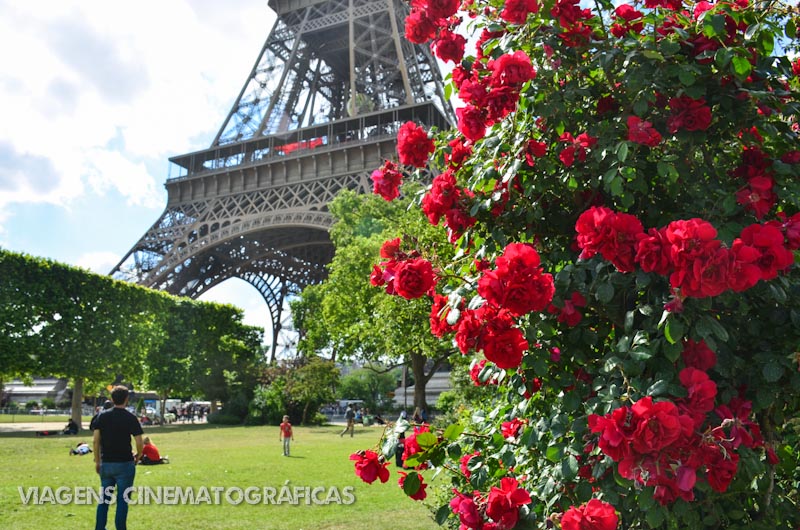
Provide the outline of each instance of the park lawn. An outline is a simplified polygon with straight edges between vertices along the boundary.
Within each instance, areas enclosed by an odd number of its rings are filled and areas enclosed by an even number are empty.
[[[145,433],[171,462],[166,466],[138,466],[134,487],[146,486],[154,492],[158,486],[192,488],[198,493],[202,487],[249,488],[274,487],[278,492],[285,484],[291,487],[322,487],[325,491],[317,497],[325,499],[333,486],[343,493],[345,486],[352,486],[353,504],[316,505],[299,498],[300,504],[231,504],[220,494],[221,504],[173,505],[151,503],[130,506],[128,521],[130,529],[236,529],[241,528],[311,530],[402,528],[409,530],[431,530],[437,528],[426,506],[405,496],[397,484],[398,475],[395,467],[390,465],[391,477],[388,483],[366,484],[355,475],[349,455],[358,449],[374,447],[380,436],[380,427],[358,428],[355,437],[338,437],[342,427],[331,426],[308,428],[296,427],[291,457],[283,457],[277,427],[228,427],[205,425],[147,427]],[[83,436],[35,438],[33,433],[0,433],[0,528],[29,529],[53,528],[84,529],[93,527],[96,505],[24,504],[19,489],[48,486],[54,491],[59,487],[84,487],[99,488],[99,478],[94,470],[92,455],[70,457],[69,449],[81,440],[91,442],[90,432]],[[109,528],[113,528],[114,504],[109,509]]]
[[[62,423],[66,424],[70,416],[68,414],[60,415],[44,415],[21,413],[23,414],[0,414],[0,423]],[[83,416],[82,420],[86,425],[91,420],[91,416]]]

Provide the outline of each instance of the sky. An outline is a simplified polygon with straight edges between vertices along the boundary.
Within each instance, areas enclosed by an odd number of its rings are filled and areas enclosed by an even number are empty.
[[[169,157],[209,147],[248,77],[275,19],[265,0],[141,0],[134,2],[99,0],[0,0],[0,149],[0,248],[46,258],[107,275],[164,211],[167,196],[164,184],[169,174]],[[254,287],[234,278],[213,288],[199,299],[231,303],[244,309],[247,324],[271,328],[266,304]]]

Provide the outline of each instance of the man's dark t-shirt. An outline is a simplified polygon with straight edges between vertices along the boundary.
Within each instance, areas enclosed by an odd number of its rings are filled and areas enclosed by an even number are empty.
[[[101,462],[126,462],[134,460],[132,452],[131,437],[143,434],[142,428],[137,418],[131,413],[124,409],[115,407],[98,415],[95,422],[95,428],[100,430],[101,438]]]

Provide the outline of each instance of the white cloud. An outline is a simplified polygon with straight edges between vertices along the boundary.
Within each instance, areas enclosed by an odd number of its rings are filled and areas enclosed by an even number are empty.
[[[233,0],[226,2],[175,0],[168,2],[149,0],[129,4],[99,0],[65,0],[45,2],[0,2],[0,105],[4,126],[0,132],[0,210],[9,203],[42,202],[65,205],[87,192],[118,190],[131,204],[151,204],[158,196],[163,205],[167,157],[208,146],[242,86],[275,17],[261,0]],[[163,174],[150,174],[145,165],[165,169]],[[33,170],[32,166],[48,168],[45,174]],[[3,146],[9,156],[2,157]]]
[[[112,252],[92,252],[81,255],[77,260],[75,265],[89,270],[98,274],[106,274],[115,266],[116,266],[120,258],[119,256]]]

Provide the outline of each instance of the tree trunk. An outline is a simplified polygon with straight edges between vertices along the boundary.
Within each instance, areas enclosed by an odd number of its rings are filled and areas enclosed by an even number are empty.
[[[410,355],[412,371],[414,378],[414,407],[423,410],[427,410],[426,393],[426,388],[427,378],[425,372],[425,365],[427,361],[427,357],[417,353],[411,353]]]
[[[72,395],[71,410],[71,418],[78,425],[79,433],[82,429],[82,408],[83,382],[84,384],[83,378],[77,377],[74,380],[74,386]]]
[[[307,401],[304,407],[301,422],[302,425],[306,425],[307,415],[308,410],[310,405],[310,401]]]

